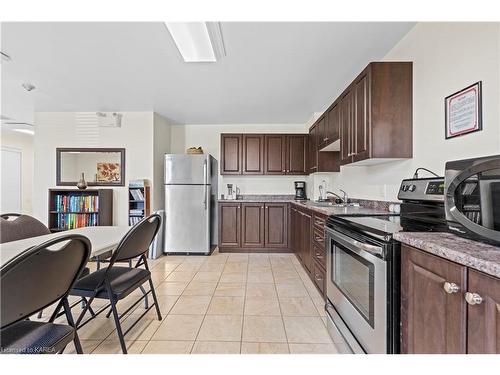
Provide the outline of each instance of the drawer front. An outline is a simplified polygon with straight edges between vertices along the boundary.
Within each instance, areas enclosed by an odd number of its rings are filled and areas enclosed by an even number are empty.
[[[318,230],[315,226],[313,233],[313,239],[312,237],[313,243],[314,245],[319,247],[324,250],[325,248],[325,237],[324,230]]]
[[[324,232],[325,220],[325,218],[316,214],[314,216],[314,225],[315,229],[317,229],[323,232]]]
[[[325,295],[326,287],[326,273],[322,267],[316,262],[313,262],[312,273],[312,275],[313,281],[323,295]]]
[[[313,246],[313,257],[315,261],[316,262],[324,268],[326,269],[326,250],[317,246]]]

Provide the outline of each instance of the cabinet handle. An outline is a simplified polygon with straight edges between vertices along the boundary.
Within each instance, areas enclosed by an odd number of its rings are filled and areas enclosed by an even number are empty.
[[[282,170],[283,173],[287,172],[285,171],[287,170]]]
[[[446,293],[451,294],[453,294],[459,292],[460,288],[457,284],[450,282],[444,282],[443,287]]]
[[[473,293],[467,292],[465,294],[465,298],[466,302],[470,305],[476,305],[481,304],[483,300],[481,296],[477,293]]]

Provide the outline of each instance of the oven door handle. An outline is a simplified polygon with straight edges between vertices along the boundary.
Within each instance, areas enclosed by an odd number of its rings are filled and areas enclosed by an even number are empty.
[[[334,236],[341,240],[341,242],[344,242],[369,253],[375,255],[377,255],[383,257],[384,255],[384,251],[382,247],[372,245],[361,242],[344,235],[336,231],[335,230]]]

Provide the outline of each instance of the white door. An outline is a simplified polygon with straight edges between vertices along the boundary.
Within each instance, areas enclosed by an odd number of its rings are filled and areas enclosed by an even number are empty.
[[[2,147],[1,152],[1,190],[0,213],[19,213],[22,211],[21,198],[22,193],[21,182],[21,171],[22,155],[21,150],[13,148]]]

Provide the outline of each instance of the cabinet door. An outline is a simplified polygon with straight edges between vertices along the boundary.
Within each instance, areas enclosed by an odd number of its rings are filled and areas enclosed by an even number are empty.
[[[242,166],[243,170],[242,174],[249,175],[260,175],[264,174],[264,136],[256,134],[244,134],[242,139],[243,145],[243,161]]]
[[[221,152],[220,150],[221,167],[220,165],[222,175],[235,175],[242,174],[242,134],[221,134]]]
[[[292,207],[290,211],[290,218],[291,242],[290,247],[293,252],[302,260],[301,253],[301,241],[300,237],[301,233],[301,216],[298,210]]]
[[[286,138],[286,173],[292,175],[303,175],[307,174],[306,162],[307,142],[307,135],[287,135]]]
[[[305,268],[310,272],[312,268],[311,244],[312,226],[312,220],[311,215],[306,213],[302,213],[301,218],[301,247],[302,261]]]
[[[326,140],[326,144],[329,144],[339,140],[340,134],[340,104],[338,103],[333,106],[333,107],[329,109],[326,119],[326,131],[325,136]]]
[[[323,116],[318,119],[317,124],[317,141],[316,139],[317,144],[317,148],[318,150],[322,148],[326,143],[326,120],[325,116]]]
[[[313,173],[317,171],[318,161],[317,137],[317,125],[314,126],[314,127],[310,129],[309,133],[308,142],[308,157],[309,173]]]
[[[286,174],[286,165],[285,161],[286,155],[286,147],[285,140],[286,136],[278,134],[274,135],[265,135],[265,161],[264,174],[270,174],[279,175]]]
[[[241,217],[240,212],[241,208],[241,204],[237,203],[219,203],[219,247],[240,247],[241,243],[240,239],[241,227]]]
[[[345,95],[341,100],[340,105],[340,112],[341,129],[340,127],[341,135],[341,155],[340,164],[343,165],[348,164],[352,162],[352,152],[353,140],[352,131],[354,103],[354,96],[352,91],[348,91]]]
[[[260,248],[264,247],[264,203],[242,203],[241,208],[241,225],[242,223],[241,232],[241,246],[248,248]]]
[[[265,205],[265,247],[272,248],[288,248],[288,204],[284,203],[269,203]]]
[[[468,293],[476,293],[482,300],[479,304],[468,305],[468,318],[467,322],[468,326],[467,352],[474,354],[487,354],[500,353],[500,279],[469,269],[468,278]]]
[[[326,273],[324,269],[317,263],[319,262],[312,261],[312,269],[311,273],[313,281],[323,296],[325,296],[326,288]]]
[[[401,348],[403,353],[426,353],[430,354],[451,353],[461,354],[466,352],[466,305],[463,295],[466,284],[466,267],[457,264],[402,244],[401,275],[401,309],[402,337]],[[459,290],[449,293],[444,289],[445,283],[455,283]]]
[[[369,79],[368,72],[359,78],[355,83],[354,89],[355,91],[355,110],[354,133],[354,142],[353,157],[354,161],[358,161],[366,159],[369,157],[370,137],[370,127],[369,95]]]

